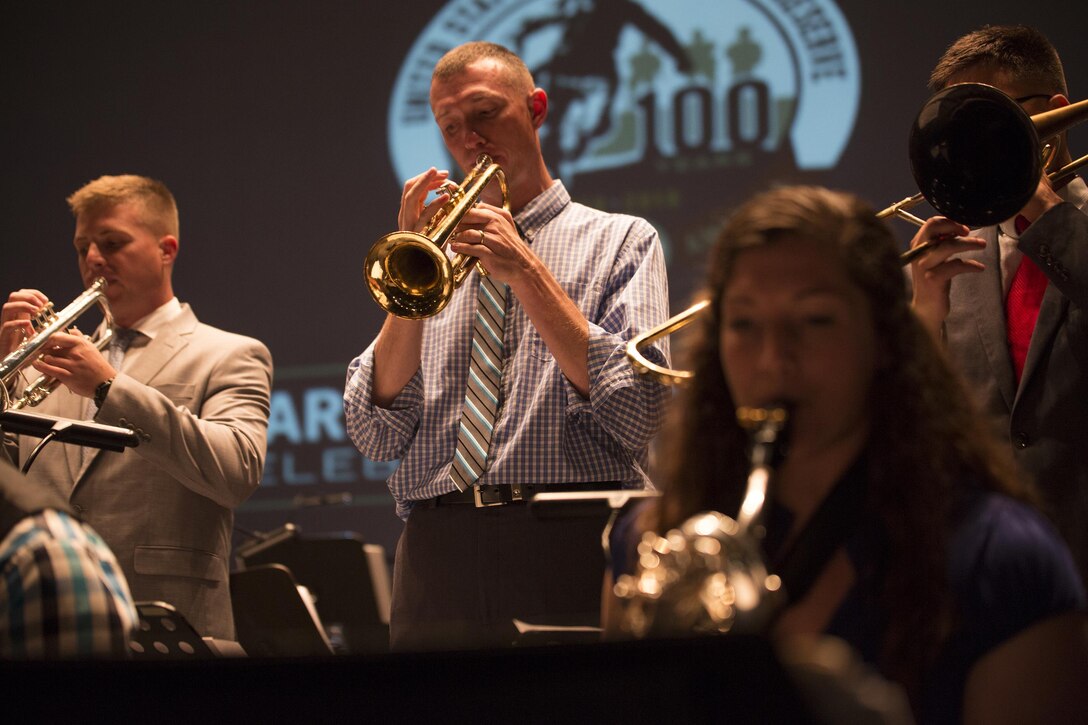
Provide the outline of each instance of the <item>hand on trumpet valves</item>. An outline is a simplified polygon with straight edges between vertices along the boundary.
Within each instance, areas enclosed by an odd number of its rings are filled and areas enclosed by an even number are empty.
[[[489,275],[516,290],[519,284],[533,275],[543,265],[521,237],[510,213],[503,208],[480,202],[463,216],[458,233],[450,243],[451,252],[463,254],[476,258]]]
[[[69,333],[57,333],[51,337],[33,366],[38,372],[55,378],[77,395],[90,398],[99,384],[116,376],[117,372],[109,363],[90,338],[74,327]]]
[[[49,303],[48,298],[40,291],[33,289],[22,289],[11,293],[0,314],[0,356],[5,357],[17,348],[26,339],[33,336],[35,331],[30,319]]]
[[[930,244],[930,249],[912,262],[911,267],[913,294],[912,306],[924,325],[937,336],[950,310],[949,296],[952,278],[962,274],[982,272],[986,265],[975,259],[965,259],[955,256],[964,252],[979,251],[985,248],[987,242],[982,238],[966,236],[970,231],[968,227],[941,216],[934,216],[927,220],[912,240],[911,248]]]
[[[401,205],[398,215],[398,229],[406,231],[420,231],[449,198],[447,193],[441,193],[429,204],[425,201],[431,192],[451,186],[456,189],[456,185],[449,181],[449,171],[432,168],[406,181],[403,187]]]

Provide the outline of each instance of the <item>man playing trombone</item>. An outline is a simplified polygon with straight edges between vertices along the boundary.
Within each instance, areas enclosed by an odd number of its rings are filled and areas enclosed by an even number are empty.
[[[642,219],[600,212],[572,202],[563,184],[549,175],[537,135],[549,112],[548,98],[520,59],[502,46],[476,41],[454,49],[439,61],[432,77],[430,104],[450,154],[466,173],[484,152],[505,172],[510,212],[501,209],[492,184],[481,204],[466,213],[451,248],[480,262],[443,311],[428,321],[389,316],[375,341],[349,367],[344,401],[348,432],[362,453],[375,460],[401,459],[388,484],[406,524],[395,558],[391,635],[394,648],[503,645],[514,639],[512,617],[593,616],[598,610],[600,572],[599,521],[535,521],[523,504],[534,492],[644,486],[647,446],[659,424],[667,391],[659,384],[639,377],[624,358],[625,342],[668,317],[667,282],[661,245],[654,229]],[[426,196],[444,183],[448,173],[432,168],[405,182],[399,216],[400,229],[419,231],[446,199],[426,204]],[[648,353],[658,362],[666,362],[666,342]]]
[[[272,366],[270,354],[261,342],[199,323],[192,310],[174,296],[171,279],[179,248],[177,207],[173,196],[164,184],[142,176],[102,176],[78,190],[67,200],[76,219],[74,247],[85,287],[103,277],[115,330],[105,353],[77,329],[52,335],[34,367],[64,384],[36,410],[62,418],[84,419],[132,429],[140,438],[139,446],[119,453],[54,443],[45,447],[29,472],[30,479],[55,490],[79,516],[94,527],[117,556],[135,600],[162,600],[174,605],[203,636],[234,639],[228,572],[234,508],[251,494],[260,480],[265,453]],[[29,320],[49,300],[36,289],[14,291],[3,306],[0,351],[5,356],[35,330]],[[39,441],[24,435],[19,442],[23,461]]]
[[[1044,172],[1035,193],[1018,215],[996,226],[975,230],[943,217],[930,218],[915,237],[912,246],[936,240],[944,240],[912,265],[915,310],[934,334],[942,337],[981,405],[1013,449],[1019,464],[1036,479],[1048,510],[1072,550],[1083,577],[1088,578],[1088,467],[1083,464],[1088,425],[1088,374],[1088,216],[1088,186],[1078,177],[1052,184]],[[930,77],[931,90],[938,91],[957,83],[972,82],[993,85],[1015,100],[1030,115],[1069,105],[1064,74],[1056,50],[1038,30],[1022,26],[988,26],[957,39],[943,55]],[[1047,170],[1052,172],[1071,161],[1064,134],[1049,141],[1058,145]]]

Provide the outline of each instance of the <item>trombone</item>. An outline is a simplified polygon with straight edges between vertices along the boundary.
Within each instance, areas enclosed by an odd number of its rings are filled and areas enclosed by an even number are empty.
[[[946,217],[973,227],[989,226],[1012,217],[1033,197],[1042,172],[1052,159],[1057,146],[1043,143],[1088,118],[1088,100],[1030,116],[1009,96],[993,86],[974,82],[952,85],[931,97],[917,116],[909,138],[909,155],[913,175],[920,191],[877,212],[877,218],[899,217],[920,227],[925,221],[906,210],[926,201]],[[710,302],[705,299],[658,326],[632,339],[625,348],[628,359],[638,372],[648,374],[664,384],[682,384],[694,377],[690,371],[668,369],[653,363],[641,353],[646,346],[692,323]],[[1069,180],[1088,160],[1087,154],[1047,175],[1056,187]],[[944,240],[926,242],[903,253],[899,258],[905,266]]]
[[[422,232],[397,231],[384,235],[371,247],[364,264],[364,274],[369,292],[376,303],[388,312],[405,319],[423,319],[439,313],[449,302],[454,291],[467,275],[474,258],[463,254],[447,257],[446,244],[454,234],[463,216],[474,206],[485,188],[493,179],[498,181],[505,209],[510,210],[505,177],[501,168],[486,154],[479,154],[475,165],[458,188],[446,182],[442,187],[450,198],[428,223]],[[481,274],[486,274],[485,268],[479,266]]]
[[[54,312],[52,303],[48,304],[33,317],[31,322],[36,331],[34,335],[26,340],[0,362],[0,409],[18,410],[27,406],[36,406],[60,385],[57,379],[43,375],[38,378],[25,389],[20,397],[9,402],[8,389],[22,370],[32,364],[38,357],[39,350],[48,343],[49,339],[58,332],[67,331],[79,317],[93,306],[98,305],[102,312],[105,322],[105,332],[94,342],[100,351],[106,348],[112,337],[112,316],[105,294],[106,280],[100,277],[71,303],[58,313]]]
[[[650,361],[641,351],[658,340],[683,328],[695,321],[698,317],[710,304],[710,300],[703,299],[677,315],[670,318],[663,323],[631,339],[626,345],[626,355],[633,368],[640,374],[649,375],[659,382],[668,385],[676,385],[683,384],[693,378],[694,374],[689,371],[667,368]]]
[[[898,217],[920,227],[925,221],[907,211],[925,200],[943,216],[972,227],[992,226],[1014,216],[1033,197],[1041,175],[1052,159],[1057,147],[1047,141],[1088,118],[1088,100],[1029,116],[1014,99],[993,86],[977,83],[964,83],[950,86],[931,97],[925,104],[913,124],[909,139],[909,154],[912,173],[920,191],[877,212],[878,218]],[[1057,187],[1070,179],[1088,160],[1086,154],[1048,175],[1051,183]],[[904,266],[941,242],[931,241],[909,250],[900,257]]]

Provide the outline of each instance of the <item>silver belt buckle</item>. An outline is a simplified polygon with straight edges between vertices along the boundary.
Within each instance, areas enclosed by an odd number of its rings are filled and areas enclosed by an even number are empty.
[[[473,485],[474,503],[476,508],[502,506],[512,502],[522,500],[522,494],[520,485],[511,485],[510,490],[511,496],[509,501],[503,499],[500,490],[497,486],[494,494],[495,498],[490,498],[485,499],[483,493],[483,486]]]

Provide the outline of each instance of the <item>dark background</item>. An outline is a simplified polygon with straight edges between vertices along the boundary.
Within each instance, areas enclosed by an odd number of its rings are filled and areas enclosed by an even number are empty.
[[[398,70],[418,35],[444,1],[384,4],[345,0],[303,3],[250,0],[160,3],[104,1],[92,3],[6,3],[0,13],[0,163],[2,167],[0,292],[35,287],[63,305],[81,291],[71,241],[73,224],[63,199],[83,183],[104,173],[138,173],[165,180],[179,200],[182,243],[174,287],[206,323],[257,337],[269,344],[276,362],[276,391],[302,410],[304,391],[318,389],[317,405],[337,397],[346,365],[375,336],[383,315],[365,293],[360,267],[369,245],[394,226],[402,180],[395,176],[387,147],[387,106]],[[1043,29],[1062,53],[1074,102],[1084,96],[1080,73],[1087,59],[1077,2],[1042,0],[1036,3],[839,0],[861,57],[861,103],[852,138],[835,169],[799,174],[729,176],[720,192],[730,203],[771,182],[807,181],[855,191],[879,208],[914,192],[905,151],[907,130],[927,93],[924,82],[934,61],[953,38],[985,23],[1025,22]],[[275,441],[267,484],[238,512],[240,525],[266,531],[291,520],[309,531],[349,528],[390,549],[399,527],[382,480],[390,468],[358,459],[355,474],[339,470],[332,480],[317,471],[325,448],[350,446],[339,433],[316,432],[314,445],[295,447]],[[674,312],[685,306],[699,267],[670,270]],[[914,229],[894,221],[895,234],[906,244]],[[1084,129],[1070,134],[1074,152],[1086,146]],[[319,498],[347,494],[344,504]],[[355,454],[338,451],[337,466]],[[670,0],[644,0],[647,9]]]

